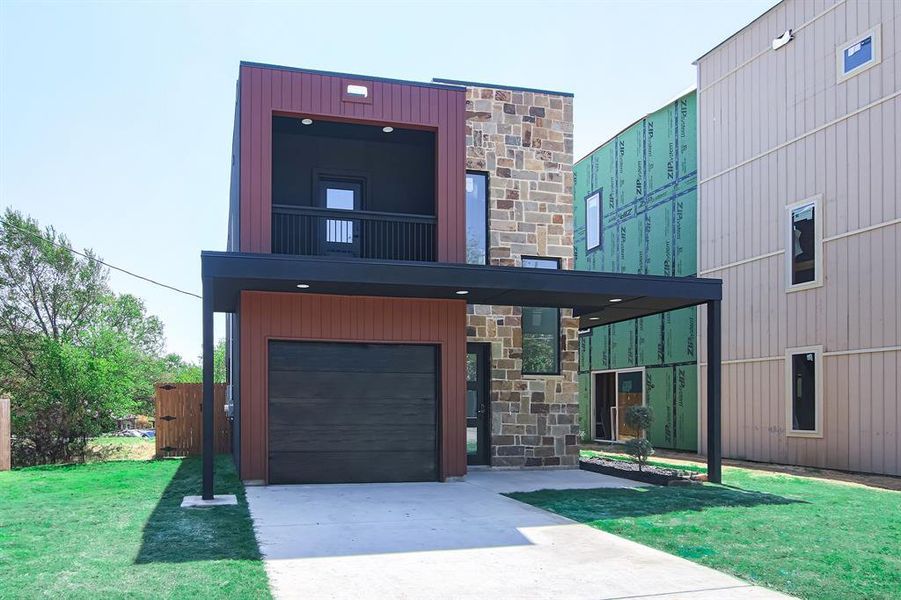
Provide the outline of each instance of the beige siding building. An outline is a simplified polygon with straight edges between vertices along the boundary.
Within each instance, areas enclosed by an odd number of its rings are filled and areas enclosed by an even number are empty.
[[[699,275],[723,278],[723,453],[725,457],[900,475],[901,465],[901,225],[901,3],[896,0],[785,0],[698,60],[699,211]],[[704,311],[699,311],[700,349],[706,348]],[[701,355],[702,408],[705,357]]]

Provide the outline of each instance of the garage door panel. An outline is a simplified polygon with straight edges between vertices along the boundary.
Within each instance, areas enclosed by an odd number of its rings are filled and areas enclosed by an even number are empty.
[[[434,348],[427,346],[395,345],[389,344],[321,343],[314,343],[317,347],[315,353],[303,348],[304,343],[292,342],[271,342],[270,351],[270,370],[277,371],[285,370],[289,371],[302,370],[308,372],[314,371],[367,372],[371,373],[384,372],[433,374],[436,370]]]
[[[270,373],[269,393],[271,398],[295,398],[304,400],[308,399],[327,398],[336,400],[355,399],[362,397],[388,397],[400,400],[415,399],[423,399],[430,402],[434,401],[436,384],[434,374],[403,373],[361,373],[285,371]]]
[[[421,452],[380,452],[365,453],[327,452],[284,452],[271,457],[269,471],[270,481],[274,483],[285,482],[350,483],[429,481],[434,481],[437,476],[434,460],[430,460]]]
[[[432,481],[438,478],[437,350],[432,346],[367,344],[328,342],[269,342],[269,483],[312,483],[402,481]]]
[[[372,427],[364,424],[327,426],[302,424],[291,427],[273,427],[269,452],[314,452],[326,450],[338,450],[344,452],[358,452],[367,453],[375,447],[382,451],[399,452],[434,452],[436,448],[436,436],[423,436],[423,427],[419,425],[399,425],[389,430]]]
[[[426,400],[418,399],[397,401],[392,399],[355,398],[347,401],[337,402],[331,399],[317,399],[300,402],[292,398],[270,398],[270,420],[274,423],[279,423],[291,426],[302,426],[309,423],[315,423],[325,425],[338,425],[358,422],[364,415],[366,424],[371,427],[385,428],[397,423],[429,427],[434,430],[437,418],[433,399]],[[365,403],[365,407],[360,406]]]

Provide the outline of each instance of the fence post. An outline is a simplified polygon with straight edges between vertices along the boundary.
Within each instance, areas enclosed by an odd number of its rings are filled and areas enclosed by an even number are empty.
[[[0,398],[0,471],[7,471],[11,469],[11,410],[9,398]]]

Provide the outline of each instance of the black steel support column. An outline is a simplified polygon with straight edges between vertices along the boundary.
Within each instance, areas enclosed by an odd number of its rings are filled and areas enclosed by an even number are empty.
[[[210,278],[203,276],[202,283],[202,371],[203,390],[202,413],[203,422],[202,437],[202,499],[207,500],[212,500],[214,496],[213,492],[214,482],[214,426],[213,387],[214,382],[213,311],[213,299],[212,282]]]
[[[708,481],[715,483],[721,483],[721,413],[721,301],[716,300],[707,302],[707,459]]]

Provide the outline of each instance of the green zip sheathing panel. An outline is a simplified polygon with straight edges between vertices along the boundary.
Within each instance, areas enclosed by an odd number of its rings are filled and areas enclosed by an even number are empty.
[[[696,242],[697,171],[696,134],[696,96],[694,91],[638,121],[574,165],[575,268],[582,270],[676,276],[695,276],[697,269]],[[698,393],[696,339],[696,310],[692,308],[592,329],[579,337],[580,419],[583,441],[590,441],[591,409],[591,372],[645,367],[646,398],[656,417],[648,438],[655,447],[696,451],[698,443]],[[597,192],[601,193],[601,245],[587,252],[585,199]]]

